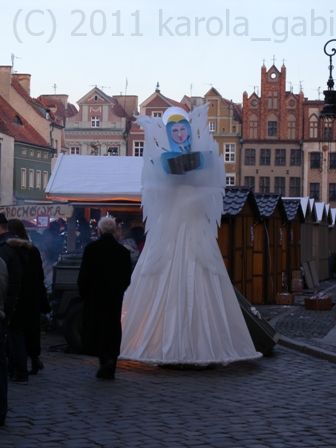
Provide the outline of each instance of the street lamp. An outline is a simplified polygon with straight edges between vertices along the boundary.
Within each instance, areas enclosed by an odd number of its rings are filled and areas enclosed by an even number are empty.
[[[324,46],[324,52],[329,58],[329,78],[327,83],[328,89],[323,91],[324,95],[324,105],[322,110],[320,113],[320,119],[322,120],[324,127],[323,131],[324,135],[323,136],[325,140],[332,140],[332,134],[333,124],[336,118],[336,91],[334,90],[334,86],[333,71],[334,67],[332,63],[332,59],[336,52],[336,48],[334,44],[336,43],[336,39],[332,39],[327,42]]]

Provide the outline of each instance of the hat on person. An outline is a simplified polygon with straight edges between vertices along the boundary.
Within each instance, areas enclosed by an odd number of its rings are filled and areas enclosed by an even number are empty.
[[[4,213],[0,213],[0,225],[3,224],[7,224],[8,222],[6,217]]]

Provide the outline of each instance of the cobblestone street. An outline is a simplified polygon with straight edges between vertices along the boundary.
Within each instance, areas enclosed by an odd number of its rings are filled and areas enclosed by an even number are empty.
[[[9,384],[9,411],[6,426],[0,430],[0,448],[71,447],[75,448],[96,447],[123,448],[141,447],[254,448],[289,448],[293,447],[314,448],[335,447],[335,401],[336,365],[324,360],[317,359],[277,345],[273,356],[257,361],[204,370],[177,370],[121,361],[115,382],[100,381],[95,378],[96,362],[94,358],[60,352],[44,352],[43,357],[46,367],[39,375],[30,377],[29,385]],[[55,335],[46,335],[45,347],[60,342]]]

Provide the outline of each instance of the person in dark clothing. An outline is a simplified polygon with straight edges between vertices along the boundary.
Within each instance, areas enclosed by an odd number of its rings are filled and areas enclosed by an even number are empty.
[[[16,311],[13,317],[12,328],[23,329],[25,347],[26,355],[31,359],[31,374],[36,374],[45,367],[40,359],[41,347],[41,339],[40,317],[41,313],[48,313],[50,309],[47,297],[47,293],[44,281],[44,275],[41,256],[38,248],[30,242],[24,225],[21,220],[15,219],[8,220],[8,229],[15,237],[8,240],[8,244],[15,249],[20,251],[21,259],[24,266],[22,288]]]
[[[117,225],[112,217],[103,217],[98,224],[99,238],[95,241],[91,242],[85,247],[78,277],[78,285],[81,298],[83,303],[82,342],[85,353],[98,357],[100,366],[96,374],[97,378],[108,379],[114,379],[117,360],[120,353],[120,347],[122,334],[121,327],[121,314],[123,295],[130,282],[131,274],[131,261],[129,251],[116,240]]]
[[[7,368],[6,345],[5,320],[5,315],[4,308],[6,300],[7,294],[8,273],[6,264],[4,260],[0,257],[0,426],[4,425],[7,413],[7,409],[8,405],[7,400]]]
[[[7,297],[5,303],[5,307],[4,311],[9,322],[15,308],[21,288],[22,273],[22,269],[19,257],[15,250],[8,245],[7,240],[13,236],[8,230],[8,222],[6,216],[2,213],[0,213],[0,257],[5,261],[8,272],[8,282]]]
[[[7,413],[8,402],[7,397],[7,391],[8,387],[7,380],[8,373],[7,364],[7,337],[8,325],[11,321],[17,302],[21,286],[21,281],[22,273],[20,261],[15,251],[7,243],[7,239],[12,236],[8,231],[8,223],[5,215],[0,212],[0,426],[4,425]]]

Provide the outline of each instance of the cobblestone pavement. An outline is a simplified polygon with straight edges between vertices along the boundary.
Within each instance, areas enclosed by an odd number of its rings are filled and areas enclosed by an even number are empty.
[[[6,427],[0,429],[0,448],[16,447],[21,448],[57,448],[61,447],[76,448],[98,447],[119,448],[159,448],[163,447],[228,448],[335,448],[335,425],[336,365],[277,345],[272,356],[251,362],[239,363],[207,370],[177,370],[160,368],[139,363],[119,362],[116,380],[112,383],[95,379],[96,360],[86,356],[44,351],[43,356],[46,368],[36,376],[31,377],[28,385],[9,384],[9,410]],[[58,335],[50,334],[44,337],[45,347],[59,343]]]
[[[336,362],[336,306],[334,305],[332,309],[327,311],[317,311],[304,309],[304,298],[313,295],[306,292],[305,295],[296,296],[294,305],[289,306],[283,305],[263,305],[257,307],[263,317],[268,320],[280,335],[290,338],[290,346],[302,351],[302,348],[307,347],[311,349],[311,353],[315,348],[317,357],[322,353],[331,361]],[[334,304],[336,304],[336,280],[330,280],[320,284],[320,291],[328,292],[332,299]],[[328,334],[333,337],[327,337]]]

